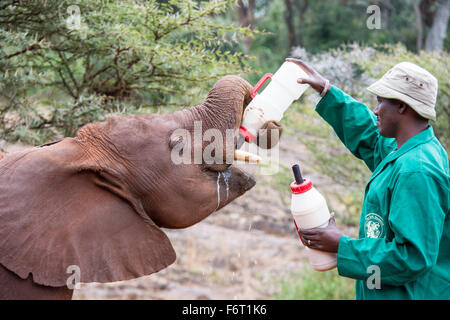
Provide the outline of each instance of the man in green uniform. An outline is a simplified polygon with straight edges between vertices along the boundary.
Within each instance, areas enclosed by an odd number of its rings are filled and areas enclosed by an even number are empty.
[[[356,299],[450,299],[450,234],[449,201],[449,174],[448,155],[435,136],[428,120],[435,120],[435,105],[437,94],[437,80],[430,73],[414,64],[407,62],[400,63],[386,73],[382,78],[369,87],[369,91],[377,95],[378,103],[373,112],[334,86],[304,62],[294,59],[288,59],[302,67],[309,77],[305,79],[299,79],[299,83],[308,83],[323,96],[315,110],[331,125],[338,136],[352,154],[363,160],[373,173],[366,186],[359,228],[359,239],[354,239],[344,235],[337,229],[333,216],[328,227],[306,230],[298,229],[303,241],[310,248],[337,253],[337,266],[339,275],[356,279]]]

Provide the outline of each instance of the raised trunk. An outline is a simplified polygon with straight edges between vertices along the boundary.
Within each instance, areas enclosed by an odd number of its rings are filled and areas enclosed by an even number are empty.
[[[241,122],[244,108],[251,100],[250,94],[252,87],[248,82],[241,78],[236,76],[225,76],[216,83],[203,103],[187,110],[190,114],[186,124],[186,128],[193,124],[194,121],[201,120],[203,123],[203,129],[209,129],[214,128],[222,130],[229,129],[238,128]]]
[[[204,157],[211,155],[215,160],[212,164],[204,163],[205,168],[215,171],[222,171],[226,168],[226,164],[232,162],[234,157],[234,152],[238,137],[237,133],[242,120],[243,110],[251,100],[250,93],[252,88],[250,84],[242,78],[235,76],[225,76],[216,83],[203,103],[185,110],[168,115],[175,122],[180,124],[179,128],[187,130],[192,138],[191,157],[195,159],[200,147],[202,152],[205,152]],[[179,143],[181,138],[183,141],[185,137],[179,137],[178,133],[171,137],[171,142],[174,146]],[[214,150],[211,154],[209,150]],[[201,133],[201,137],[197,136]],[[200,146],[199,141],[202,142]]]

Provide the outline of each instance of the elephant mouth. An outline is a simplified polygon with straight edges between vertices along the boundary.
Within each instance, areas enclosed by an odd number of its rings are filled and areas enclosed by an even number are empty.
[[[253,187],[256,183],[255,178],[250,174],[242,169],[240,165],[244,164],[248,164],[253,165],[261,163],[262,159],[261,157],[253,153],[237,149],[235,149],[234,154],[234,158],[235,162],[233,162],[233,169],[238,170],[243,173],[243,177],[247,179],[244,183],[243,181],[244,191],[247,191]]]
[[[237,197],[241,196],[256,185],[256,181],[254,177],[237,166],[235,165],[228,165],[226,169],[222,171],[215,171],[208,169],[208,174],[212,180],[217,191],[217,206],[215,209],[215,211],[219,210]]]
[[[233,152],[233,161],[222,163],[216,163],[204,166],[204,169],[212,179],[218,183],[225,183],[226,188],[231,187],[236,190],[238,194],[242,194],[251,189],[256,183],[256,181],[252,174],[247,171],[250,166],[262,163],[262,157],[256,154],[236,148],[236,144],[233,145],[233,151],[228,149],[228,152]],[[225,149],[224,154],[231,154],[226,151]],[[227,184],[232,181],[232,186]]]

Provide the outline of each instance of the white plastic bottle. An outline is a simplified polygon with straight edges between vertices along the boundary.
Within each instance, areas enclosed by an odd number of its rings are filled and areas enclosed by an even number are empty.
[[[252,90],[251,94],[252,100],[245,110],[242,123],[240,129],[240,135],[248,142],[252,142],[257,135],[257,131],[262,127],[265,122],[270,120],[279,121],[282,119],[284,113],[292,103],[300,97],[309,86],[308,84],[300,84],[297,82],[298,78],[307,77],[307,74],[299,66],[292,62],[286,61],[281,66],[274,75],[269,73],[263,76]],[[256,93],[268,79],[272,80],[260,95]]]
[[[317,227],[322,228],[327,227],[330,217],[331,217],[329,211],[325,198],[313,187],[312,182],[308,179],[302,179],[298,165],[294,165],[293,169],[296,181],[291,184],[292,197],[291,204],[291,212],[295,221],[296,227],[304,229],[317,228]],[[327,252],[311,249],[306,247],[309,260],[313,268],[318,271],[326,271],[335,268],[337,264],[337,258],[336,253]]]

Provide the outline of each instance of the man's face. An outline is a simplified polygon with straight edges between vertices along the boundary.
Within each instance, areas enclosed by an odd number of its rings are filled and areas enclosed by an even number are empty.
[[[391,138],[395,137],[400,119],[401,114],[399,112],[401,101],[381,97],[377,96],[378,103],[374,110],[374,113],[377,117],[377,121],[376,123],[380,133],[384,137]]]

